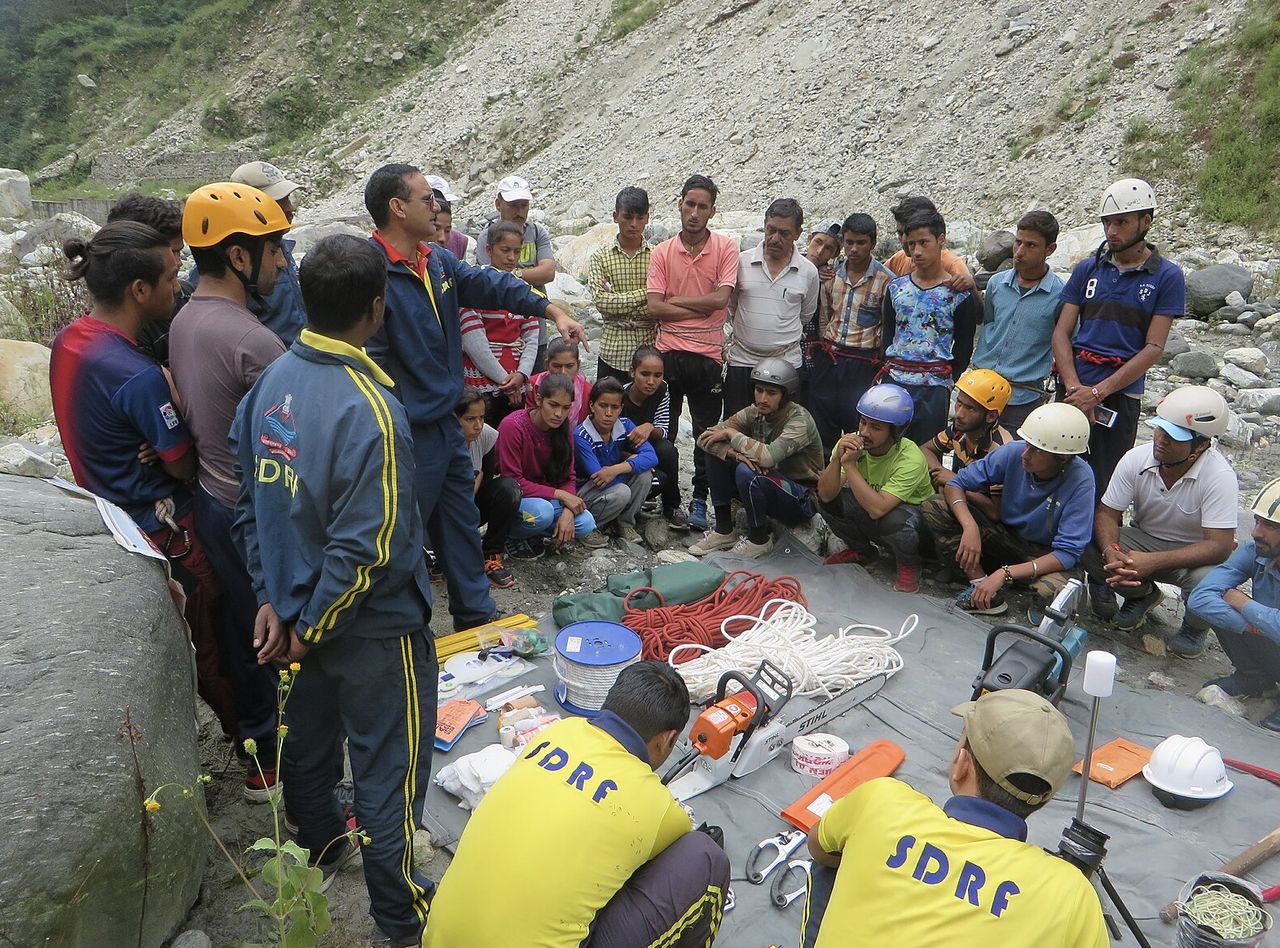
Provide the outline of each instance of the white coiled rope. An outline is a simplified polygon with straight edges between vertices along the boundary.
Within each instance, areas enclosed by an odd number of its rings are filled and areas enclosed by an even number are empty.
[[[720,628],[728,644],[715,649],[699,644],[684,644],[672,649],[668,661],[686,681],[693,703],[703,702],[714,694],[721,674],[732,669],[750,675],[766,659],[783,670],[794,683],[793,695],[831,697],[880,673],[891,676],[903,667],[903,659],[894,646],[914,630],[919,620],[916,614],[907,615],[897,633],[875,625],[856,623],[842,628],[834,634],[819,637],[816,633],[817,619],[802,606],[787,599],[768,600],[757,616],[735,616],[725,619]],[[735,635],[728,633],[728,626],[746,621],[751,624]],[[702,654],[679,665],[678,658],[692,650]]]

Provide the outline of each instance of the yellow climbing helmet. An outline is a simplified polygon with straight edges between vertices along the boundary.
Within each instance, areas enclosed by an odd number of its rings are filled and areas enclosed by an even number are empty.
[[[1008,403],[1012,392],[1010,383],[1001,375],[991,369],[970,369],[964,373],[956,383],[955,388],[987,409],[1002,412]]]
[[[186,199],[183,215],[183,239],[188,246],[194,248],[208,248],[216,246],[232,235],[239,234],[260,237],[287,232],[291,226],[277,202],[258,189],[244,184],[224,182],[201,186]]]

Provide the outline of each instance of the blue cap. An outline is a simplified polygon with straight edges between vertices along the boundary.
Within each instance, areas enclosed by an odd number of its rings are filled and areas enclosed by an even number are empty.
[[[1151,427],[1158,428],[1164,431],[1175,440],[1182,442],[1192,441],[1196,436],[1196,432],[1173,423],[1161,417],[1154,417],[1147,422]]]

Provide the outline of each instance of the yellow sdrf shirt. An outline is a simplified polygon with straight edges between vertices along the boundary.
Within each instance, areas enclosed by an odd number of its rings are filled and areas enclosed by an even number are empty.
[[[633,744],[640,738],[615,716],[597,718],[602,727],[580,718],[565,719],[541,732],[507,773],[497,781],[471,817],[432,904],[424,944],[428,948],[578,948],[594,918],[635,871],[691,829],[689,818],[650,767],[609,731],[625,728]]]

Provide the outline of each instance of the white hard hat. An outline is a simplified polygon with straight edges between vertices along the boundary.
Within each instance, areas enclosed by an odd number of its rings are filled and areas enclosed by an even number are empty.
[[[1080,455],[1086,453],[1090,436],[1090,424],[1084,413],[1075,406],[1060,402],[1043,405],[1033,410],[1027,417],[1016,433],[1026,442],[1048,453],[1059,455]]]
[[[1190,385],[1177,388],[1166,395],[1157,405],[1157,417],[1148,422],[1154,427],[1159,427],[1176,440],[1189,441],[1197,434],[1206,437],[1218,437],[1226,431],[1229,419],[1229,410],[1225,398],[1218,392],[1206,386]]]
[[[1252,512],[1263,519],[1280,524],[1280,478],[1276,478],[1264,485],[1258,493],[1251,507]]]
[[[1153,788],[1175,798],[1171,803],[1159,792],[1155,795],[1168,805],[1192,806],[1220,798],[1234,787],[1227,777],[1221,753],[1199,737],[1188,737],[1173,735],[1161,742],[1155,749],[1150,760],[1143,768],[1143,775]]]
[[[1154,215],[1157,207],[1155,193],[1150,184],[1142,179],[1126,178],[1115,182],[1104,192],[1100,204],[1099,217],[1103,217],[1139,211],[1149,211]]]

